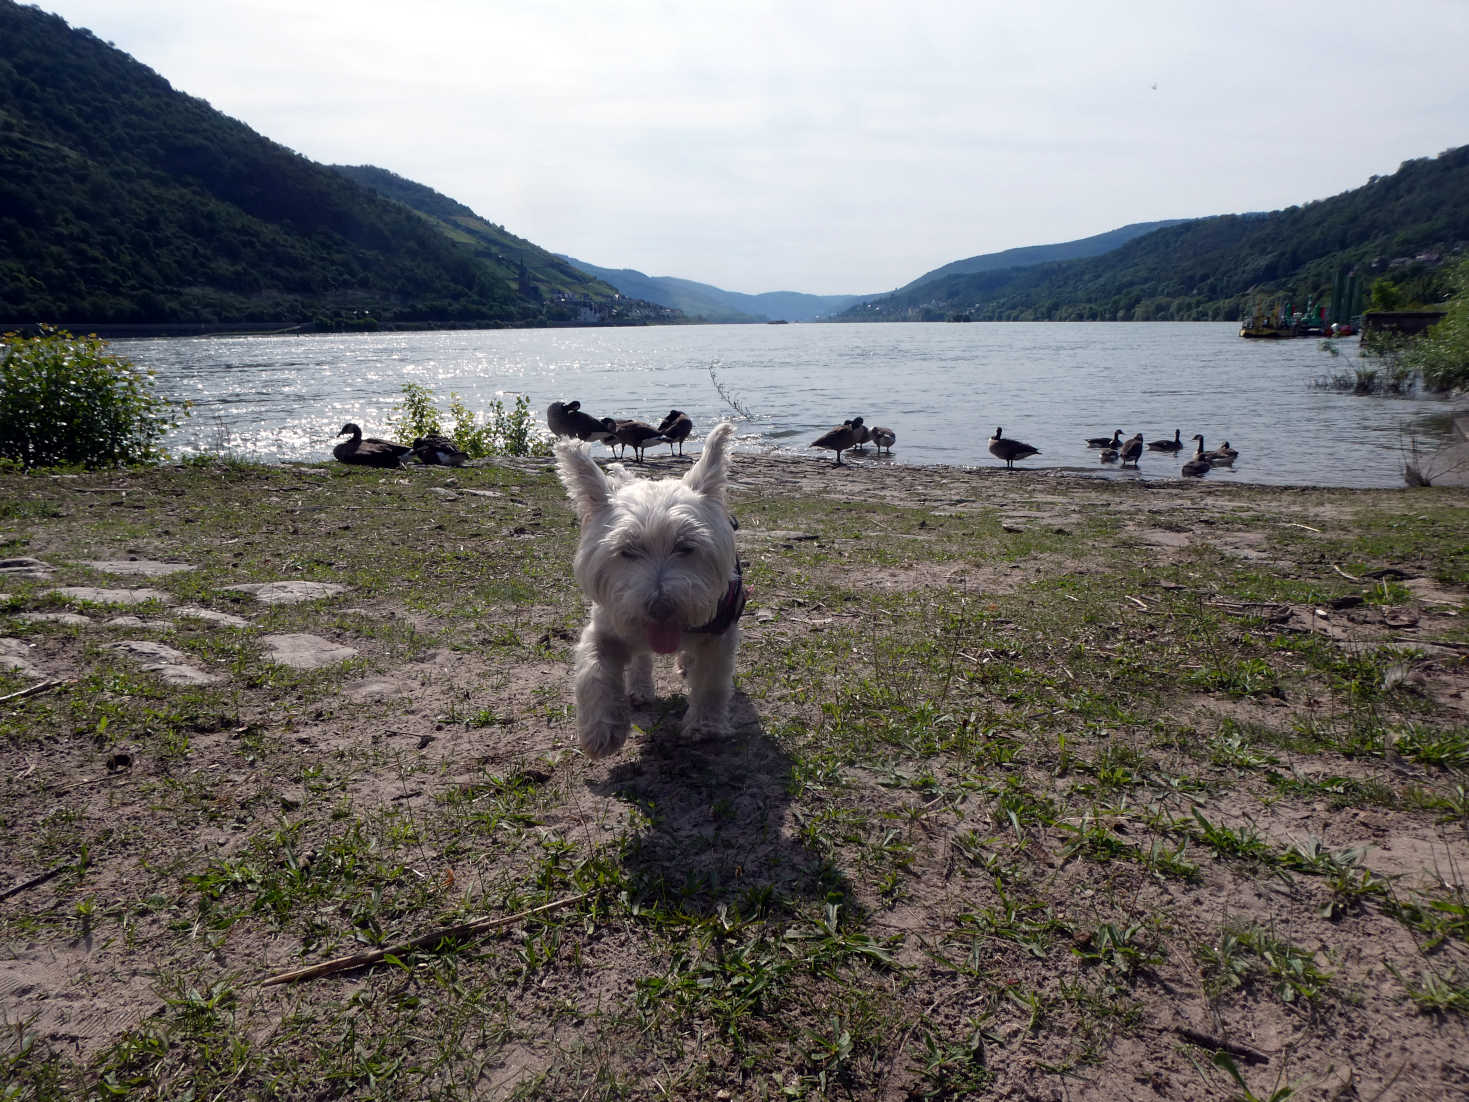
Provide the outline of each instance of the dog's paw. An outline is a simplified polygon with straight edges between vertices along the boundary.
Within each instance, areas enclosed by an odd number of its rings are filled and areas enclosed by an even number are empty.
[[[728,733],[728,725],[722,717],[706,715],[700,716],[690,712],[685,717],[681,726],[682,735],[687,741],[696,742],[723,739]]]
[[[651,681],[646,685],[633,685],[629,687],[628,694],[629,700],[632,706],[639,709],[646,708],[653,704],[656,699],[656,691]]]
[[[626,743],[630,730],[630,720],[626,717],[615,717],[611,719],[604,718],[579,723],[578,733],[580,749],[591,759],[599,759],[615,753]]]

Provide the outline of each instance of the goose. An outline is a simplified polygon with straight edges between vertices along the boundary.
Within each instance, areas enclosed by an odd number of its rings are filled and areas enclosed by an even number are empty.
[[[463,465],[468,458],[467,453],[461,450],[450,440],[440,435],[432,435],[425,437],[415,438],[410,452],[424,465],[440,465],[458,467]]]
[[[862,417],[857,417],[829,430],[808,446],[833,450],[836,454],[836,465],[844,465],[841,460],[841,453],[855,445],[859,431],[862,427]]]
[[[1231,466],[1239,454],[1237,450],[1232,448],[1227,440],[1219,448],[1206,452],[1205,456],[1213,466]]]
[[[1139,459],[1144,449],[1142,433],[1138,432],[1122,445],[1120,450],[1121,458],[1121,465],[1125,467],[1129,462],[1137,469]]]
[[[988,440],[988,449],[992,455],[1006,463],[1008,469],[1013,470],[1014,461],[1040,454],[1038,449],[1026,443],[1013,439],[1004,439],[1002,426],[997,428],[995,434]]]
[[[1104,437],[1089,438],[1086,442],[1087,447],[1092,448],[1110,448],[1117,449],[1121,447],[1121,429],[1115,429],[1113,434],[1110,438]]]
[[[644,449],[652,444],[662,442],[666,439],[658,429],[645,422],[630,419],[615,422],[615,440],[622,445],[624,456],[627,447],[633,448],[637,462],[642,463]]]
[[[1101,450],[1099,457],[1100,462],[1105,464],[1118,462],[1120,455],[1120,448],[1107,447]]]
[[[356,423],[345,423],[337,436],[351,434],[351,439],[337,444],[333,449],[333,455],[339,461],[347,464],[386,468],[397,468],[401,466],[401,457],[411,452],[411,447],[390,442],[376,438],[363,438],[361,429]]]
[[[605,424],[606,419],[598,419],[581,411],[579,400],[568,402],[555,401],[547,408],[547,424],[554,435],[566,437],[575,437],[582,440],[597,441],[607,441],[612,434]]]
[[[670,455],[672,455],[674,444],[678,444],[678,454],[682,455],[683,441],[691,434],[693,426],[692,421],[686,413],[675,409],[670,411],[657,428],[664,437],[670,448]]]
[[[1192,458],[1183,464],[1181,472],[1185,477],[1201,477],[1210,470],[1212,465],[1206,457],[1203,448],[1204,437],[1200,434],[1195,434],[1192,439],[1197,440],[1197,447]]]
[[[859,448],[864,448],[871,438],[871,430],[862,422],[862,418],[858,417],[853,419],[853,426],[856,437],[854,447]]]
[[[883,448],[887,448],[890,455],[892,445],[896,439],[896,434],[891,428],[875,426],[871,430],[871,439],[877,449],[877,454],[882,454]]]
[[[1150,450],[1175,453],[1181,451],[1183,446],[1181,441],[1179,429],[1175,429],[1175,437],[1171,440],[1165,439],[1155,440],[1148,443],[1146,447]]]

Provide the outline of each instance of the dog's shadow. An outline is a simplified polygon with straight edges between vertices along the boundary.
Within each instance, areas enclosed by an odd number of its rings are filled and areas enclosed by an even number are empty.
[[[850,884],[828,859],[802,842],[788,814],[793,784],[793,758],[764,730],[758,715],[744,694],[737,692],[730,705],[731,732],[723,738],[689,742],[678,731],[684,700],[675,696],[639,742],[630,742],[625,752],[635,755],[615,766],[604,780],[591,784],[592,791],[626,801],[641,811],[648,825],[629,843],[623,858],[631,889],[639,896],[698,914],[713,914],[723,905],[748,916],[771,905],[797,904],[802,898],[836,901],[851,899]]]

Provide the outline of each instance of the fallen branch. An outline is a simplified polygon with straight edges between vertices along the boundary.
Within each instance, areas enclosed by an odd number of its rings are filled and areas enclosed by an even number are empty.
[[[72,679],[50,679],[0,697],[0,703],[40,694],[70,683]]]
[[[272,975],[260,981],[260,986],[279,985],[357,969],[379,963],[390,956],[398,956],[446,939],[468,939],[514,924],[527,918],[579,902],[589,897],[592,892],[583,892],[508,916],[480,918],[452,926],[439,928],[390,947],[333,959],[303,968]]]
[[[1131,602],[1144,611],[1149,611],[1149,606],[1140,599],[1131,595],[1124,595],[1125,599]]]
[[[1269,1062],[1269,1057],[1259,1051],[1246,1046],[1226,1041],[1208,1034],[1182,1026],[1175,1026],[1174,1031],[1184,1039],[1202,1048],[1215,1052],[1222,1051],[1253,1064],[1264,1064]]]
[[[23,883],[16,885],[0,894],[0,901],[7,900],[25,891],[43,884],[64,872],[70,870],[75,867],[69,863],[56,866],[49,870]]]
[[[1286,522],[1286,526],[1301,528],[1307,531],[1320,534],[1321,530],[1307,525],[1294,522]]]
[[[1338,565],[1333,563],[1332,568],[1336,573],[1350,581],[1359,583],[1363,580],[1346,572]]]

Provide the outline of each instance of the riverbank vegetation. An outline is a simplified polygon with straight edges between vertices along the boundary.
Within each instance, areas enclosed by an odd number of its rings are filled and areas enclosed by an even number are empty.
[[[740,455],[732,497],[752,600],[743,624],[734,735],[716,744],[682,740],[680,680],[668,667],[625,752],[595,764],[576,753],[568,668],[586,608],[569,575],[577,524],[546,460],[402,471],[212,463],[71,475],[0,471],[0,748],[1,1080],[13,1098],[739,1098],[1182,1097],[1454,1095],[1469,1075],[1469,566],[1465,491],[1355,491],[1117,482],[1025,473],[863,466]],[[280,640],[328,643],[314,664],[288,664]],[[285,974],[335,957],[349,960],[306,978]],[[680,474],[688,461],[658,458],[650,473]]]

